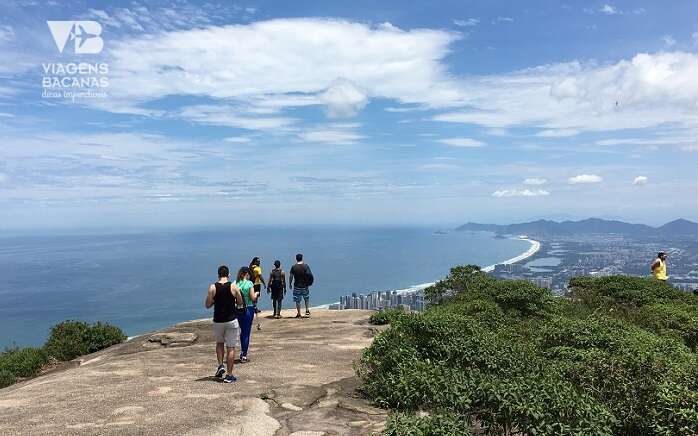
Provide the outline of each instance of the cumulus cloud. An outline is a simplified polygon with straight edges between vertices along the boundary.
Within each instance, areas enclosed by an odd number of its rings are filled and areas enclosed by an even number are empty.
[[[110,69],[110,101],[102,108],[113,111],[136,111],[147,103],[172,95],[202,96],[245,104],[246,110],[269,107],[269,99],[277,110],[308,105],[325,105],[329,116],[351,116],[364,107],[371,98],[387,98],[401,103],[443,107],[452,105],[462,97],[455,80],[448,75],[442,62],[448,53],[449,44],[461,37],[458,33],[439,30],[420,29],[405,31],[386,23],[378,26],[331,19],[300,18],[262,21],[244,25],[213,26],[160,33],[146,38],[132,38],[112,43],[108,52]]]
[[[539,178],[536,177],[532,178],[526,178],[523,182],[523,184],[528,185],[542,185],[547,184],[548,180],[544,178]]]
[[[651,128],[670,122],[680,127],[698,126],[695,112],[698,90],[698,54],[679,52],[649,54],[641,53],[629,59],[607,64],[574,62],[544,65],[504,74],[459,77],[449,74],[445,59],[451,44],[462,36],[455,32],[425,29],[403,30],[388,24],[374,26],[341,20],[304,18],[268,20],[241,25],[214,26],[157,33],[146,38],[130,38],[110,43],[110,98],[106,101],[90,103],[112,112],[153,115],[148,103],[174,95],[204,97],[236,107],[224,125],[254,127],[259,123],[247,119],[274,114],[280,119],[259,121],[262,127],[296,124],[297,120],[279,114],[287,109],[313,105],[325,107],[328,117],[352,117],[375,98],[387,99],[399,104],[388,111],[448,109],[431,117],[437,121],[480,125],[493,131],[524,126],[539,129],[538,137],[566,137],[585,132]],[[190,121],[207,122],[202,117],[190,117]]]
[[[541,66],[507,74],[473,77],[461,83],[467,109],[436,114],[432,119],[437,121],[480,125],[489,128],[502,128],[522,126],[535,127],[553,131],[560,130],[565,133],[593,131],[652,128],[668,123],[686,127],[698,125],[695,114],[698,95],[698,54],[679,52],[652,54],[639,54],[629,60],[622,60],[614,64],[599,65],[594,63],[585,64],[577,62]]]
[[[465,148],[473,148],[484,147],[485,143],[474,139],[465,137],[459,138],[450,138],[440,139],[436,141],[450,146]]]
[[[328,114],[331,118],[342,117],[348,117],[356,115],[367,104],[368,98],[365,92],[360,89],[350,81],[345,79],[338,79],[326,90],[320,94],[319,99],[326,105]]]
[[[640,186],[647,184],[648,180],[649,179],[645,176],[636,176],[633,181],[633,185]]]
[[[550,195],[548,191],[540,189],[536,190],[522,189],[505,189],[503,190],[498,190],[492,193],[493,197],[501,198],[506,197],[530,197],[545,196]]]
[[[569,178],[568,181],[569,184],[591,184],[598,183],[602,182],[603,178],[597,175],[589,174],[583,174],[575,176]]]

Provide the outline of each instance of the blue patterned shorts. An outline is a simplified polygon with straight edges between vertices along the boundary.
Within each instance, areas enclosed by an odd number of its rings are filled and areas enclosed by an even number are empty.
[[[307,301],[309,300],[309,289],[307,288],[295,288],[294,286],[293,293],[293,301],[300,304],[301,298]]]

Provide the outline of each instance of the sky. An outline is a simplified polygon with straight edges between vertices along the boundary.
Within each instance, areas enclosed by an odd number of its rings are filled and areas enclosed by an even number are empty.
[[[252,1],[248,2],[3,0],[0,15],[0,231],[230,225],[406,225],[453,226],[469,221],[508,223],[540,218],[572,219],[592,216],[658,224],[680,217],[698,219],[698,2],[594,1]]]

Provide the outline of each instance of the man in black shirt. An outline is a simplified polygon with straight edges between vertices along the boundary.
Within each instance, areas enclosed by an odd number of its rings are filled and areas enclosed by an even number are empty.
[[[292,266],[289,275],[289,289],[293,289],[293,299],[296,305],[297,311],[296,318],[301,318],[301,308],[300,304],[301,298],[304,300],[306,311],[306,316],[310,316],[309,305],[309,288],[313,283],[314,279],[309,266],[303,262],[303,255],[299,253],[296,256],[296,264]]]
[[[238,380],[233,374],[235,348],[239,343],[240,330],[236,315],[237,315],[236,306],[242,305],[242,296],[236,284],[230,282],[229,275],[229,268],[223,265],[218,268],[218,281],[210,285],[205,302],[206,309],[214,307],[213,325],[214,335],[216,342],[216,353],[218,361],[218,366],[215,377],[222,377],[226,372],[224,361],[224,352],[228,352],[225,356],[227,361],[227,374],[223,381],[230,384]]]

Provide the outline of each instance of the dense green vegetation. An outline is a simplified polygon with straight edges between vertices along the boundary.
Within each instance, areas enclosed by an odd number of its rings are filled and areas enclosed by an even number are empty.
[[[378,405],[392,411],[385,435],[456,435],[472,433],[558,435],[566,434],[625,435],[698,435],[698,355],[695,348],[698,331],[698,299],[655,280],[629,277],[573,278],[570,298],[554,298],[549,292],[524,281],[497,280],[479,271],[475,265],[452,268],[450,275],[426,291],[431,307],[422,314],[400,314],[389,317],[390,327],[374,339],[358,366],[364,393]]]
[[[126,337],[120,328],[98,322],[92,325],[79,321],[64,321],[52,327],[50,336],[42,348],[27,347],[23,348],[9,348],[0,354],[0,387],[4,387],[15,383],[18,378],[25,378],[35,376],[50,360],[66,361],[82,355],[91,353],[125,341]]]
[[[384,309],[374,313],[370,316],[369,321],[371,324],[378,325],[382,325],[389,324],[390,322],[404,314],[404,311],[401,309],[391,308],[393,309]]]

